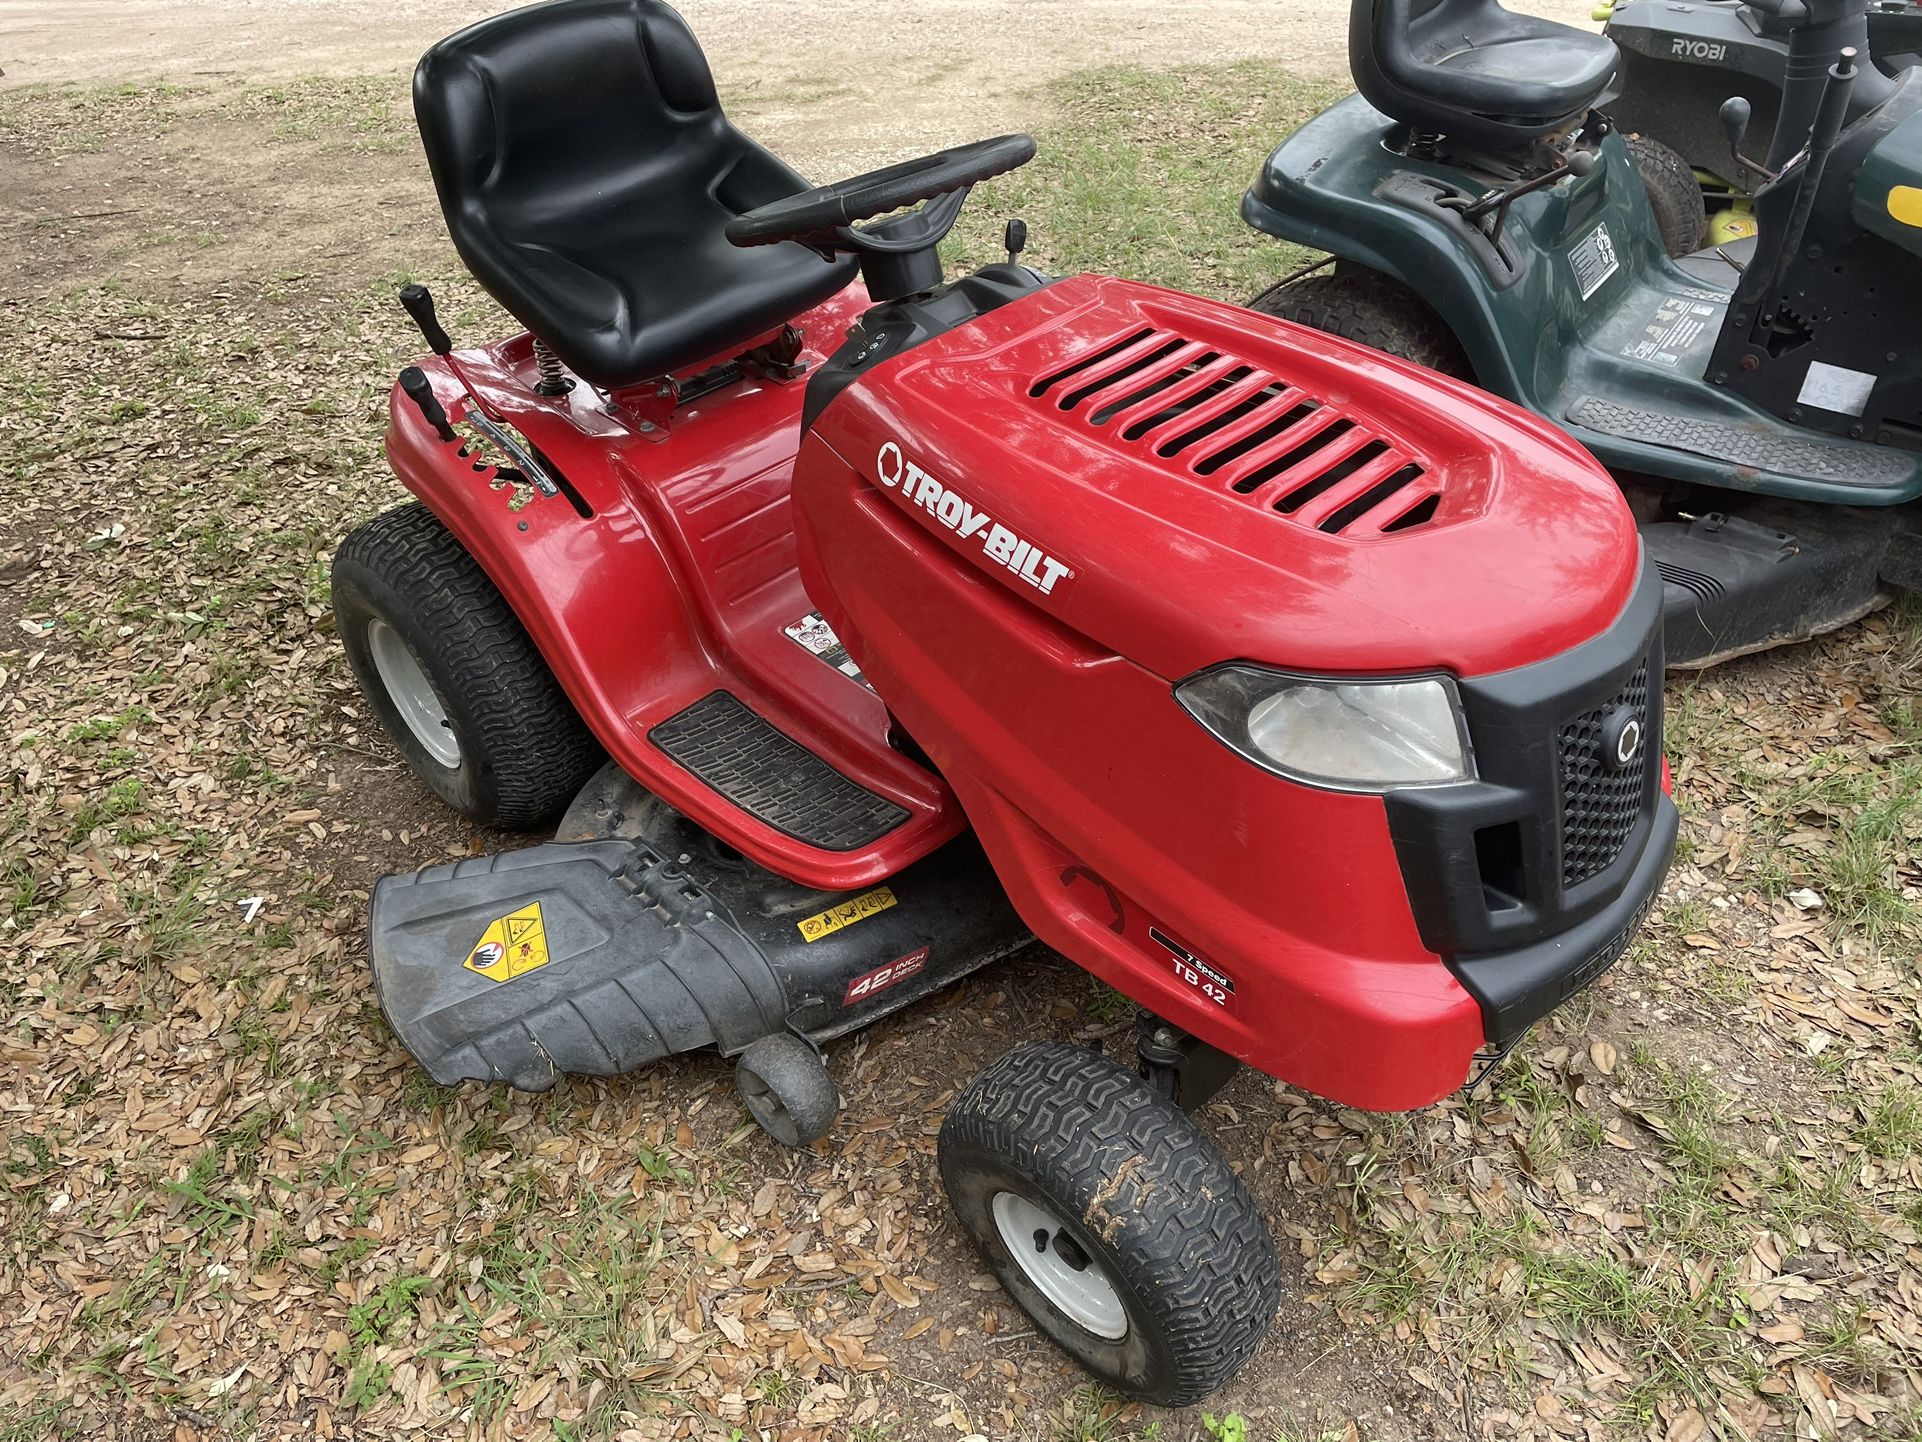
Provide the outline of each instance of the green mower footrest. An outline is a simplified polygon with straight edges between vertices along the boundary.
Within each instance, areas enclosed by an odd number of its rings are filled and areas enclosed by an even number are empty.
[[[731,1053],[784,1025],[783,989],[759,949],[717,916],[708,895],[679,869],[648,847],[622,840],[547,844],[384,878],[373,889],[369,950],[381,1005],[400,1040],[438,1082],[503,1081],[524,1090],[549,1090],[562,1074],[614,1075],[669,1055],[709,1045]]]
[[[1600,433],[1700,455],[1759,470],[1825,481],[1873,486],[1899,484],[1910,477],[1913,460],[1877,447],[1838,440],[1784,436],[1763,429],[1637,408],[1590,396],[1568,408],[1567,420]]]

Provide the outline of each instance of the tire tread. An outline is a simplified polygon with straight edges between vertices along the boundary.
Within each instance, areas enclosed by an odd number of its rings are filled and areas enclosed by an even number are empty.
[[[510,829],[530,829],[552,821],[606,757],[503,595],[442,522],[420,502],[413,502],[380,514],[349,533],[336,554],[333,577],[337,595],[344,583],[368,593],[367,579],[396,596],[434,641],[436,658],[442,662],[481,736],[479,763],[489,772],[491,803],[462,807],[477,823]]]
[[[1647,136],[1634,136],[1627,141],[1628,150],[1645,190],[1667,253],[1673,259],[1701,250],[1707,236],[1707,219],[1702,190],[1688,162],[1672,148]]]
[[[1388,277],[1372,271],[1348,270],[1313,276],[1258,294],[1249,304],[1252,309],[1349,339],[1458,379],[1473,380],[1473,372],[1462,345],[1440,316],[1411,289]]]
[[[1062,1042],[1038,1042],[1018,1047],[986,1068],[951,1106],[939,1137],[944,1166],[972,1149],[1002,1155],[1070,1194],[1128,1168],[1115,1193],[1131,1200],[1107,1213],[1140,1269],[1131,1279],[1157,1314],[1157,1324],[1172,1341],[1177,1375],[1172,1388],[1149,1399],[1173,1407],[1199,1400],[1230,1379],[1254,1352],[1277,1310],[1281,1274],[1269,1229],[1241,1180],[1207,1138],[1171,1103],[1106,1057]]]

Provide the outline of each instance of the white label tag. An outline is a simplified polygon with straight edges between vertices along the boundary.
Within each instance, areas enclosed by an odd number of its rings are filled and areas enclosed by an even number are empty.
[[[1798,397],[1798,403],[1837,413],[1855,416],[1863,415],[1877,379],[1875,375],[1817,361],[1810,364]]]
[[[783,633],[812,654],[863,686],[873,689],[831,628],[819,612],[813,612],[785,628]]]
[[[1600,224],[1573,245],[1568,252],[1570,263],[1578,283],[1581,299],[1586,302],[1619,268],[1619,261],[1614,244],[1605,224]]]

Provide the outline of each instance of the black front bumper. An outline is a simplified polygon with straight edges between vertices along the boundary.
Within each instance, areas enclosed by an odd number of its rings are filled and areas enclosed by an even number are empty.
[[[1678,834],[1676,810],[1662,790],[1662,586],[1653,566],[1645,561],[1635,590],[1617,621],[1593,640],[1544,662],[1458,683],[1476,756],[1477,778],[1461,785],[1393,792],[1388,797],[1388,821],[1423,944],[1440,955],[1482,1008],[1487,1039],[1500,1046],[1600,975],[1625,951],[1665,878]],[[1641,748],[1631,763],[1607,756],[1628,720],[1640,726]]]
[[[1645,844],[1618,895],[1607,906],[1562,933],[1512,950],[1454,956],[1447,964],[1481,1008],[1488,1043],[1499,1048],[1519,1037],[1528,1027],[1602,976],[1626,951],[1650,910],[1668,872],[1678,834],[1678,812],[1666,794],[1658,797]]]

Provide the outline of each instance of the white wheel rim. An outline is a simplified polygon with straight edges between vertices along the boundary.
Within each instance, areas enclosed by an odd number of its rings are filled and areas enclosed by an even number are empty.
[[[460,746],[446,714],[446,710],[423,668],[398,633],[383,620],[373,619],[367,627],[367,642],[381,683],[408,730],[434,760],[450,769],[458,768],[461,758]]]
[[[1002,1190],[992,1198],[991,1211],[1004,1244],[1025,1275],[1057,1309],[1082,1328],[1105,1340],[1118,1341],[1128,1332],[1127,1315],[1117,1291],[1096,1259],[1087,1255],[1069,1235],[1056,1215],[1017,1194]]]

